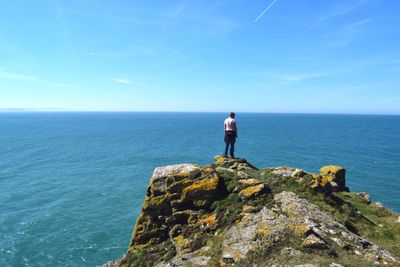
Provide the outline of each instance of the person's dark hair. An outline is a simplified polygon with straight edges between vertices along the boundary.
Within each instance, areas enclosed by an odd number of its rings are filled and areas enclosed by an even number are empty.
[[[229,116],[229,117],[234,118],[235,118],[235,113],[233,112],[231,112]]]

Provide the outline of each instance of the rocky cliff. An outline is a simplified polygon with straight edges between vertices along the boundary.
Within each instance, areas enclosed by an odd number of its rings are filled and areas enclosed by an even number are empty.
[[[156,168],[151,178],[142,210],[135,227],[127,253],[123,258],[107,265],[136,266],[296,266],[370,266],[378,264],[387,264],[400,267],[400,217],[378,203],[372,203],[367,193],[351,193],[346,185],[344,168],[337,166],[328,166],[321,168],[319,174],[312,173],[288,167],[258,169],[244,159],[228,159],[216,156],[214,163],[204,167],[194,164],[182,164]]]

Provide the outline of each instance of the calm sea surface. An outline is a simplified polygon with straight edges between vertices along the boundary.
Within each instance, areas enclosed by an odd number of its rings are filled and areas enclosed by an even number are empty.
[[[180,163],[197,163],[204,165],[212,163],[214,155],[222,153],[224,147],[222,125],[226,115],[221,113],[0,113],[0,266],[95,266],[120,256],[126,251],[135,221],[140,211],[148,182],[153,170],[157,166]],[[239,136],[236,147],[237,157],[244,157],[260,168],[269,166],[288,165],[316,172],[321,166],[331,164],[343,165],[347,170],[347,183],[352,191],[368,191],[373,199],[396,211],[400,211],[400,116],[338,115],[254,114],[237,114]]]

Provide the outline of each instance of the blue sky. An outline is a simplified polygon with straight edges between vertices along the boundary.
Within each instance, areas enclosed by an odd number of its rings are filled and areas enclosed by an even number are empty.
[[[2,2],[0,10],[0,109],[41,109],[135,111],[216,111],[261,112],[352,113],[400,114],[400,0],[295,0],[135,1],[76,0],[62,1],[32,1],[10,0]]]

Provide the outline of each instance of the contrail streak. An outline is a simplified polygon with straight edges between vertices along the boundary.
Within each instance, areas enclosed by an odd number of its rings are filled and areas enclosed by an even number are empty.
[[[253,21],[256,22],[270,9],[271,9],[273,5],[277,2],[278,2],[278,0],[274,0],[271,4],[267,6],[265,10]]]

